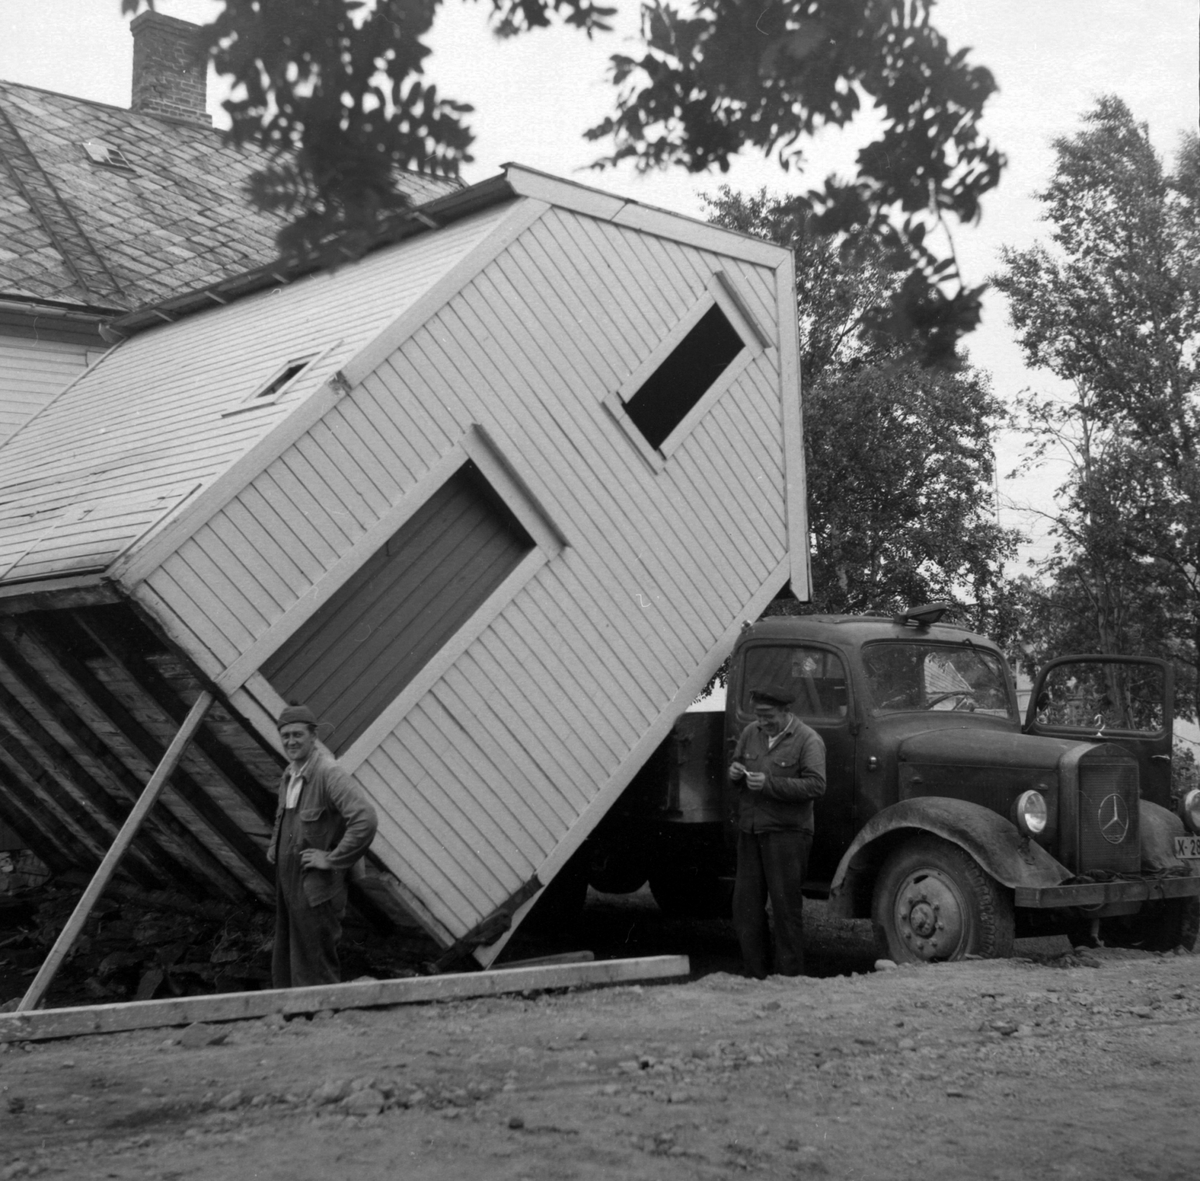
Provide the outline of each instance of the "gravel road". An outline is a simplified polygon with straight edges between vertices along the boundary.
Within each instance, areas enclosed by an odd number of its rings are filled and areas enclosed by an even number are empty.
[[[717,924],[701,954],[706,973],[687,982],[438,1004],[77,1039],[0,1049],[0,1181],[15,1177],[206,1179],[519,1179],[868,1178],[960,1181],[964,1178],[1188,1179],[1197,1177],[1195,1115],[1200,1087],[1200,957],[1022,947],[1020,958],[759,982],[736,976],[719,962],[729,947]],[[827,922],[813,909],[815,958],[831,963],[827,944],[854,943],[857,932]]]

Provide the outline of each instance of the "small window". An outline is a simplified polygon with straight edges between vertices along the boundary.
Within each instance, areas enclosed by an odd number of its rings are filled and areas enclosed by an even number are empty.
[[[653,448],[660,446],[743,349],[745,342],[718,305],[714,303],[675,347],[660,366],[626,403],[626,412]]]
[[[658,472],[745,368],[771,341],[755,321],[733,284],[722,272],[712,275],[707,292],[663,339],[657,348],[631,373],[620,389],[604,398],[604,405],[652,469]]]
[[[791,712],[811,722],[826,723],[840,721],[848,715],[848,686],[844,665],[838,653],[823,649],[797,646],[756,646],[746,649],[739,707],[740,714],[748,716],[754,712],[750,695],[753,688],[766,684],[787,684],[794,695]]]
[[[252,397],[254,401],[273,399],[283,391],[310,363],[311,357],[302,359],[290,361],[264,386],[255,393]]]
[[[82,147],[91,162],[100,166],[130,174],[134,174],[135,170],[118,147],[96,140],[83,142]]]
[[[224,412],[222,416],[228,416],[258,407],[277,403],[302,373],[310,367],[317,354],[312,354],[304,357],[291,359],[282,366],[262,385],[237,406]]]

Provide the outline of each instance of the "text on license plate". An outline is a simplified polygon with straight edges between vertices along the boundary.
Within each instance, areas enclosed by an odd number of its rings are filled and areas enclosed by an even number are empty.
[[[1200,836],[1196,835],[1174,836],[1175,850],[1175,856],[1181,859],[1200,860]]]

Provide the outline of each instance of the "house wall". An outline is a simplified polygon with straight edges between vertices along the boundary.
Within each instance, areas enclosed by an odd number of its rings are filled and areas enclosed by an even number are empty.
[[[12,336],[0,333],[0,445],[82,372],[91,361],[102,355],[102,342],[98,339],[90,346],[80,343]]]
[[[547,557],[504,608],[371,749],[350,751],[355,774],[379,806],[381,824],[374,848],[445,935],[459,936],[490,914],[545,864],[728,631],[763,593],[788,553],[778,320],[780,278],[773,269],[553,207],[531,225],[150,575],[137,594],[214,671],[229,668],[261,638],[336,588],[321,580],[479,424],[567,544]],[[724,270],[769,341],[656,474],[602,404],[706,292],[715,270]]]

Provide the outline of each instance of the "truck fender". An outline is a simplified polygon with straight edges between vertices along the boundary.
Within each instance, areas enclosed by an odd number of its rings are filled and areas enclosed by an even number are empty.
[[[829,912],[843,918],[869,917],[875,878],[887,855],[907,837],[917,832],[931,833],[963,849],[985,872],[1007,888],[1030,886],[1041,887],[1058,885],[1072,876],[1069,870],[1033,841],[1022,837],[1014,824],[996,812],[974,803],[945,797],[923,797],[901,801],[878,812],[861,829],[841,859],[830,888]]]
[[[1195,867],[1175,857],[1173,837],[1186,835],[1186,830],[1181,819],[1166,808],[1143,799],[1139,803],[1141,866],[1142,872],[1155,872],[1169,869],[1177,870],[1181,867],[1190,867],[1193,873],[1197,872]]]

